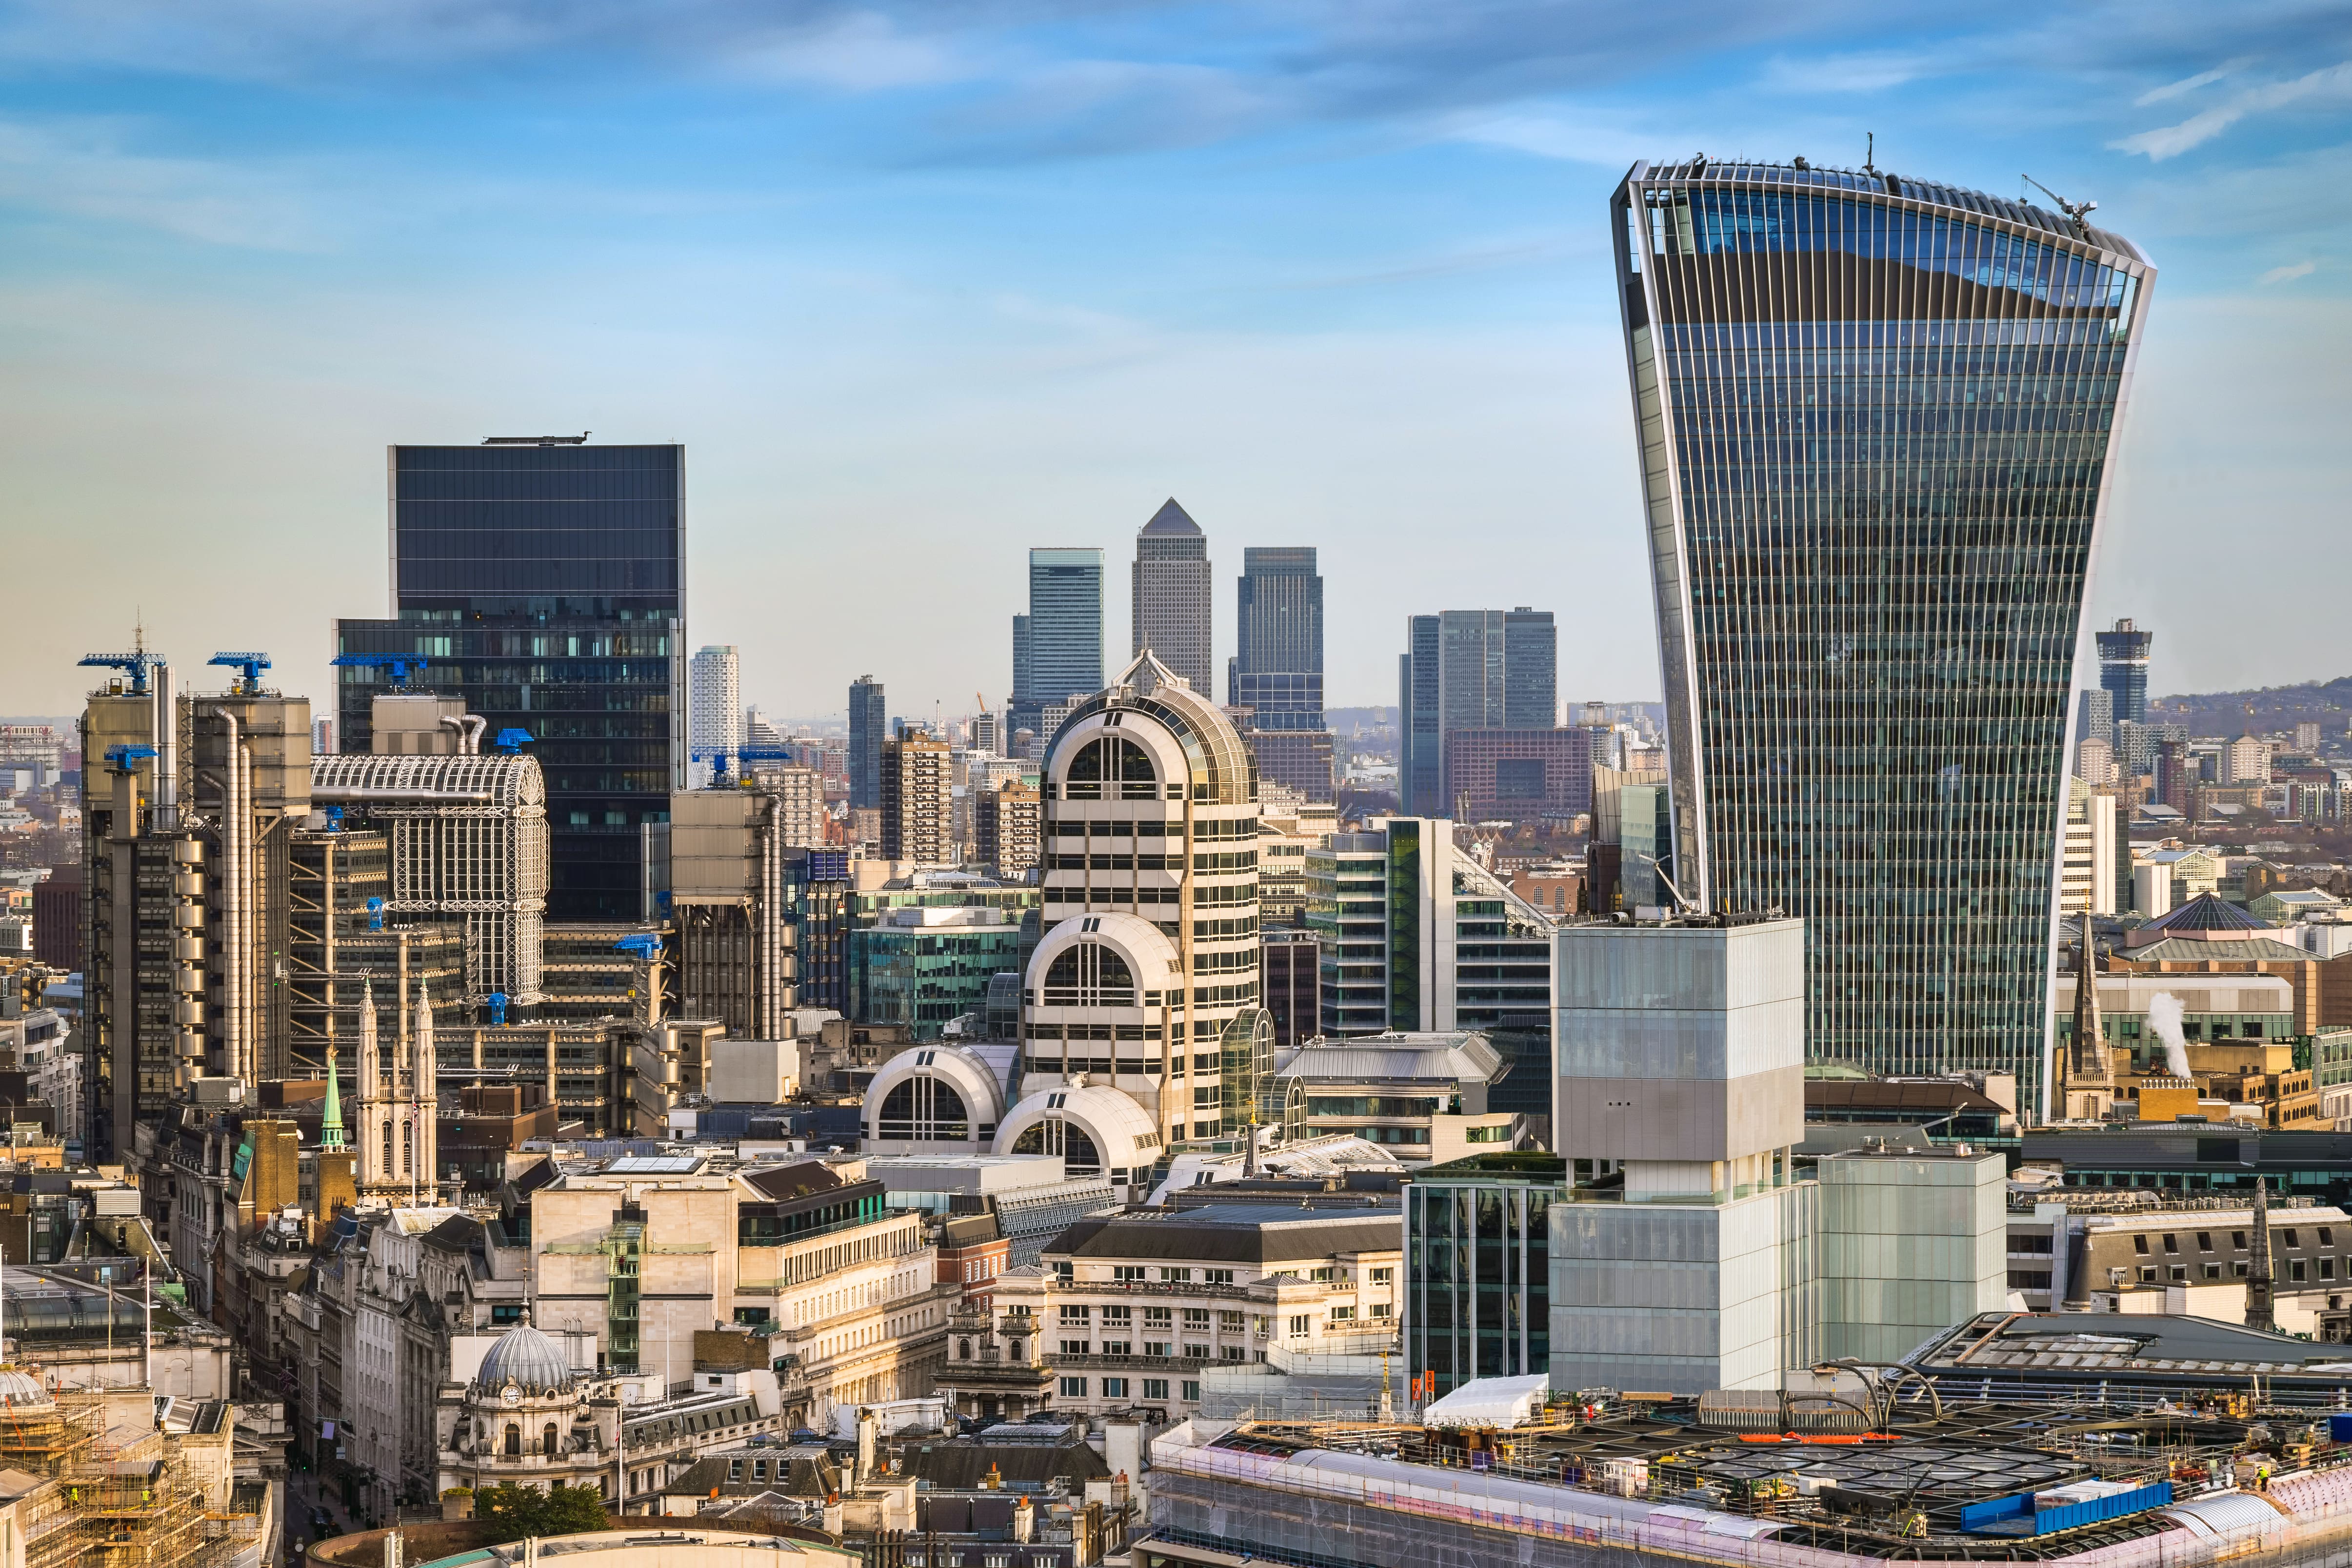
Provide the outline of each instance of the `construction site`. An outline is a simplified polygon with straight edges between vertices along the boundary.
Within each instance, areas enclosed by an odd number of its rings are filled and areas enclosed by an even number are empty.
[[[2275,1552],[2299,1562],[2341,1561],[2352,1545],[2352,1412],[2269,1414],[2244,1393],[2218,1393],[2173,1409],[2098,1403],[1950,1402],[1915,1373],[1818,1378],[1811,1392],[1717,1392],[1696,1397],[1610,1393],[1549,1402],[1538,1378],[1484,1379],[1433,1405],[1418,1422],[1265,1420],[1186,1423],[1153,1444],[1152,1534],[1135,1549],[1139,1568],[1221,1568],[1247,1560],[1338,1568],[1413,1563],[1424,1568],[1595,1568],[1668,1555],[1687,1562],[1811,1568],[1896,1559],[1995,1562],[2080,1560],[2107,1568],[2172,1567]]]
[[[226,1402],[156,1399],[147,1389],[47,1390],[26,1370],[0,1366],[0,1506],[13,1511],[25,1568],[242,1568],[259,1563],[271,1531],[266,1485],[235,1478],[234,1417]]]

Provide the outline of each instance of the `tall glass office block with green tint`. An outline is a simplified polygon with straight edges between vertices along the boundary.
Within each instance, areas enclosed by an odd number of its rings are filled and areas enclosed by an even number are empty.
[[[2048,1032],[2049,944],[2080,619],[2110,465],[2155,268],[2123,237],[2019,202],[1876,172],[1694,162],[1635,165],[1612,196],[1613,232],[1641,452],[1668,720],[1675,880],[1706,908],[1780,906],[1807,920],[1808,1038],[1812,1057],[1895,1073],[1971,1068],[2015,1072],[2028,1096],[2039,1094]]]

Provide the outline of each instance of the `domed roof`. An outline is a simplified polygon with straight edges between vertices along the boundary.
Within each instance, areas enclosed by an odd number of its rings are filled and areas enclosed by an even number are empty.
[[[47,1391],[27,1373],[13,1367],[0,1367],[0,1407],[17,1409],[49,1406],[55,1403]]]
[[[527,1318],[499,1338],[485,1354],[477,1375],[477,1385],[486,1392],[496,1393],[513,1384],[528,1396],[569,1392],[574,1386],[568,1354],[559,1343],[530,1325]]]

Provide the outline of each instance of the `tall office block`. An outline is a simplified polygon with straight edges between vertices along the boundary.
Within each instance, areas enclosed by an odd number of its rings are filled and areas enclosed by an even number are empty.
[[[179,691],[169,665],[142,653],[124,662],[132,677],[90,693],[81,726],[86,943],[84,1035],[92,1124],[85,1135],[101,1160],[128,1156],[135,1126],[164,1117],[176,1093],[201,1093],[199,1080],[231,1079],[248,1084],[289,1073],[289,996],[276,966],[288,946],[289,838],[311,809],[309,701],[261,689],[249,675],[220,695]]]
[[[1783,906],[1808,921],[1808,1040],[1816,1057],[1889,1072],[2010,1071],[2038,1094],[2048,1052],[2050,949],[2076,642],[2115,420],[2123,406],[2154,268],[2123,238],[2021,203],[1883,173],[1696,162],[1635,165],[1612,198],[1612,225],[1642,457],[1668,724],[1676,882],[1698,908]]]
[[[2095,632],[2101,669],[2100,688],[2109,695],[2112,721],[2145,724],[2147,716],[2147,682],[2153,633],[2137,630],[2131,619],[2120,619],[2112,630]]]
[[[1683,1393],[1779,1386],[1783,1371],[1810,1366],[1817,1356],[1816,1187],[1794,1178],[1792,1147],[1804,1137],[1804,925],[1799,921],[1730,917],[1674,923],[1570,925],[1558,932],[1558,1081],[1553,1134],[1573,1190],[1548,1207],[1551,1375],[1554,1387],[1643,1387]]]
[[[1360,832],[1330,834],[1306,852],[1307,927],[1320,943],[1321,1033],[1333,1037],[1476,1030],[1487,1031],[1506,1055],[1548,1054],[1552,1003],[1553,925],[1549,920],[1457,847],[1448,820],[1377,818]],[[1521,1063],[1513,1070],[1542,1073],[1543,1065]]]
[[[850,806],[855,809],[877,809],[882,805],[881,758],[887,726],[885,687],[867,674],[854,682],[849,689],[849,747],[846,759]]]
[[[744,745],[738,649],[733,645],[709,645],[697,652],[692,659],[689,689],[690,772],[698,787],[709,782],[718,758],[734,756]]]
[[[1247,738],[1256,757],[1262,779],[1302,791],[1311,802],[1333,800],[1332,747],[1324,709],[1323,586],[1313,547],[1247,549],[1238,591],[1237,650],[1229,669],[1228,702],[1250,712]]]
[[[1415,1171],[1406,1187],[1405,1291],[1399,1313],[1407,1375],[1430,1378],[1439,1397],[1478,1377],[1546,1375],[1550,1369],[1550,1207],[1569,1197],[1566,1165],[1559,1156],[1533,1150],[1482,1154]]]
[[[1502,728],[1518,730],[1555,728],[1559,720],[1557,687],[1557,630],[1553,614],[1521,605],[1503,616],[1504,667]]]
[[[1196,523],[1171,497],[1138,533],[1131,580],[1132,655],[1150,648],[1165,666],[1213,701],[1212,645],[1213,583],[1205,537]]]
[[[1408,650],[1400,656],[1400,754],[1399,784],[1401,810],[1411,815],[1446,815],[1443,762],[1444,711],[1440,685],[1442,622],[1437,615],[1417,615],[1408,618]]]
[[[670,841],[671,909],[677,939],[677,994],[685,1016],[719,1019],[733,1039],[770,1040],[790,1038],[796,1002],[797,923],[793,920],[787,857],[793,848],[790,798],[763,775],[753,777],[753,787],[682,792],[673,799]]]
[[[936,866],[959,864],[961,858],[953,831],[951,749],[947,742],[911,728],[883,743],[880,759],[881,788],[882,850],[885,858]]]
[[[339,653],[425,661],[412,685],[452,695],[497,729],[528,730],[546,779],[551,845],[550,919],[562,921],[638,919],[646,880],[642,829],[666,821],[670,794],[688,779],[684,459],[682,445],[601,445],[567,438],[494,438],[478,446],[392,446],[388,460],[393,619],[338,622]],[[394,677],[386,667],[361,665],[339,669],[338,728],[345,751],[371,751],[372,703]]]
[[[1409,618],[1407,652],[1401,660],[1400,699],[1402,715],[1400,783],[1403,810],[1422,815],[1444,816],[1454,808],[1446,797],[1448,733],[1475,730],[1551,728],[1557,724],[1556,630],[1551,614],[1523,608],[1512,611],[1456,611]]]
[[[1033,549],[1029,553],[1029,613],[1014,617],[1014,657],[1013,727],[1037,730],[1041,741],[1050,741],[1050,733],[1041,728],[1043,707],[1101,690],[1103,686],[1103,555],[1096,549]]]

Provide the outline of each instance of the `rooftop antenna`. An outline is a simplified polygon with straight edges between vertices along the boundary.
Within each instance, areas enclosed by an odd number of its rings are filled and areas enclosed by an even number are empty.
[[[2064,214],[2080,229],[2086,227],[2084,220],[2087,214],[2096,210],[2098,204],[2095,201],[2076,203],[2069,201],[2031,176],[2021,173],[2021,179],[2051,198]]]
[[[1874,131],[1867,131],[1865,162],[1864,166],[1864,172],[1874,174],[1877,173],[1874,164]]]

